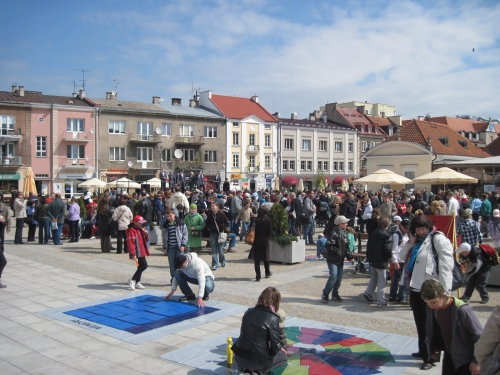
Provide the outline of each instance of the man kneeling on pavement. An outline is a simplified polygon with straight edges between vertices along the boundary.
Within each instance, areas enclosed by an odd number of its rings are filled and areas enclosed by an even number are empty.
[[[175,266],[176,270],[172,280],[171,291],[166,297],[167,300],[172,297],[178,286],[179,286],[184,296],[179,299],[180,302],[184,301],[197,300],[196,303],[199,307],[205,307],[204,301],[209,300],[209,295],[214,289],[214,276],[207,263],[203,260],[195,253],[179,254],[175,259]],[[197,298],[188,284],[189,283],[198,285],[198,296]]]

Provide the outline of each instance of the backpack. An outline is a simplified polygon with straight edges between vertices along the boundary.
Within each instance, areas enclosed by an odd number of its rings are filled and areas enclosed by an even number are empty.
[[[202,212],[202,210],[207,208],[207,204],[206,204],[204,199],[198,199],[195,204],[197,205],[198,212]]]
[[[480,247],[482,254],[486,260],[486,264],[488,264],[492,266],[495,266],[499,264],[498,254],[497,253],[496,249],[491,246],[488,244],[482,244],[478,247]]]

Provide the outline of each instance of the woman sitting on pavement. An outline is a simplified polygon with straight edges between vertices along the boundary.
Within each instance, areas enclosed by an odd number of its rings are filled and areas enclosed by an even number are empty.
[[[260,295],[255,307],[247,310],[242,318],[242,322],[240,336],[232,349],[235,354],[235,359],[239,366],[244,367],[244,373],[263,374],[272,367],[275,356],[282,350],[287,353],[282,347],[280,339],[279,324],[280,317],[276,314],[280,307],[281,295],[279,291],[273,287],[268,287]]]

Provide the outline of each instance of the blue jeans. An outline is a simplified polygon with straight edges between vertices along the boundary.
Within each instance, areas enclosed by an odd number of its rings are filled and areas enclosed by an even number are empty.
[[[186,296],[191,296],[194,294],[188,283],[199,285],[197,279],[195,278],[188,277],[185,273],[180,270],[176,270],[175,274],[175,278],[182,292]],[[212,278],[206,275],[205,280],[205,288],[203,297],[205,297],[213,291],[215,286]]]
[[[408,288],[408,282],[406,277],[404,281],[404,285],[399,285],[401,278],[404,277],[404,263],[399,263],[400,269],[398,270],[394,270],[393,277],[391,281],[390,294],[390,298],[394,298],[398,300],[407,300]]]
[[[39,218],[38,220],[39,230],[39,244],[43,243],[47,244],[49,239],[50,229],[50,219],[47,217],[43,218]]]
[[[168,254],[168,258],[170,271],[171,279],[173,279],[176,271],[175,264],[175,260],[177,256],[181,254],[180,249],[177,247],[168,247],[168,245],[167,244]]]
[[[340,265],[336,265],[332,263],[327,263],[328,268],[329,272],[329,278],[322,293],[327,297],[331,291],[333,296],[339,296],[338,291],[341,285],[342,280],[343,276],[343,263]]]
[[[225,261],[224,248],[224,243],[218,243],[218,239],[219,237],[218,233],[210,232],[210,236],[212,251],[212,267],[214,267],[218,268],[219,266],[219,261],[222,267],[225,267],[226,259]]]
[[[314,218],[311,214],[309,221],[309,224],[306,225],[302,225],[303,239],[306,240],[306,245],[307,243],[311,244],[314,242],[313,237],[313,232]]]
[[[58,223],[57,226],[58,226],[57,230],[52,230],[52,235],[53,243],[56,245],[60,245],[61,243],[60,238],[62,231],[63,225],[65,224],[61,223]]]
[[[234,249],[234,248],[236,244],[236,234],[232,233],[229,233],[227,237],[228,241],[227,240],[224,244],[224,248],[228,242],[229,240],[229,245],[228,249]]]
[[[241,222],[242,226],[241,231],[239,236],[240,240],[244,239],[248,231],[249,225],[250,227],[250,222]]]

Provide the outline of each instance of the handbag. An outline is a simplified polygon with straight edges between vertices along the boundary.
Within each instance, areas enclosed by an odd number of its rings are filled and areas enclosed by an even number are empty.
[[[116,220],[111,219],[109,225],[109,232],[110,236],[114,237],[118,237],[119,233],[119,231],[118,222],[123,215],[124,212],[122,212],[122,213],[118,219]]]
[[[300,219],[300,223],[304,225],[310,224],[310,215],[306,214],[302,214]]]
[[[221,232],[219,232],[218,242],[219,244],[224,243],[227,241],[227,233]]]
[[[192,230],[191,233],[192,236],[195,237],[201,237],[202,235],[201,231],[199,230]]]
[[[453,255],[454,265],[452,272],[452,291],[454,291],[465,285],[467,283],[466,276],[462,270],[461,266]],[[435,248],[434,241],[434,235],[438,233],[445,234],[441,232],[434,232],[431,236],[431,245],[434,257],[436,264],[436,271],[439,276],[439,264],[438,255]]]
[[[480,374],[483,375],[492,375],[500,373],[500,344],[498,344],[492,354],[482,362],[480,364]]]
[[[25,223],[29,225],[33,224],[34,220],[34,216],[32,215],[27,216],[24,220],[24,224]]]
[[[245,237],[245,243],[252,245],[254,243],[255,235],[255,228],[253,225],[248,231]]]
[[[51,230],[56,230],[58,229],[58,225],[57,221],[52,221],[51,224]]]

